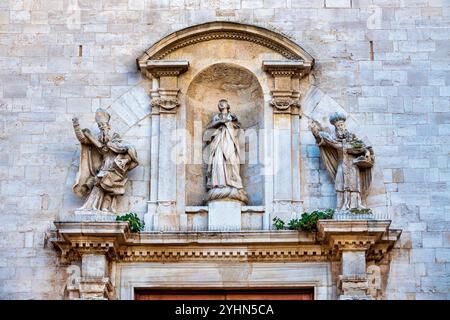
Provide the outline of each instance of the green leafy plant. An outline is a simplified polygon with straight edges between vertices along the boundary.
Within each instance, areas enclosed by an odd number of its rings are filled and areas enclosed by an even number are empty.
[[[334,213],[334,209],[328,209],[324,211],[317,210],[310,213],[304,212],[300,219],[293,219],[289,222],[287,226],[289,230],[294,230],[310,232],[317,231],[317,222],[320,220],[332,219]],[[275,229],[280,230],[285,229],[285,222],[278,218],[273,218]]]
[[[283,230],[285,227],[285,222],[279,218],[277,217],[276,216],[273,220],[274,224],[273,224],[276,230]]]
[[[361,149],[365,147],[363,146],[365,146],[363,141],[359,140],[354,140],[351,144],[351,146],[355,149]]]
[[[131,231],[136,233],[141,231],[144,229],[145,223],[138,217],[136,213],[131,213],[131,212],[124,215],[116,217],[116,221],[125,221],[129,222]]]

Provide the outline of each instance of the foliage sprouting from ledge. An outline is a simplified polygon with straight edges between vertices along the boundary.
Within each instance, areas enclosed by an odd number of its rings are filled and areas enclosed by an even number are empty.
[[[143,230],[145,225],[144,221],[143,221],[138,217],[136,213],[131,213],[131,212],[124,215],[116,217],[116,221],[124,221],[129,222],[131,231],[135,233],[137,233]]]
[[[310,213],[303,213],[300,219],[293,219],[288,223],[287,228],[288,230],[294,230],[310,232],[317,231],[317,224],[318,220],[333,219],[334,209],[328,209],[324,211],[319,211],[317,210]],[[273,219],[274,224],[273,224],[276,230],[282,230],[287,229],[284,221],[277,217]]]

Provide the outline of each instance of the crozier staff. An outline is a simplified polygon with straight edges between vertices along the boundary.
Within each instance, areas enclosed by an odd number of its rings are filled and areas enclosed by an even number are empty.
[[[337,210],[361,209],[365,209],[362,199],[367,192],[370,186],[372,178],[371,169],[373,165],[375,158],[372,147],[361,140],[354,134],[348,131],[346,127],[346,116],[340,112],[336,112],[330,116],[329,121],[335,128],[334,134],[328,132],[316,121],[312,121],[311,126],[311,130],[320,149],[321,158],[327,170],[335,183],[335,188],[337,196]]]
[[[137,154],[134,147],[123,142],[119,134],[115,133],[111,133],[111,129],[109,124],[110,116],[107,111],[100,108],[97,109],[95,118],[100,132],[96,137],[87,129],[81,129],[77,118],[72,119],[75,134],[81,145],[80,160],[80,164],[73,190],[79,197],[88,197],[80,210],[100,210],[108,212],[116,212],[117,197],[124,194],[127,181],[127,174],[138,165]]]

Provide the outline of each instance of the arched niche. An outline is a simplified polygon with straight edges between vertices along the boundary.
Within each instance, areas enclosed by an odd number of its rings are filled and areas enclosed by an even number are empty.
[[[249,205],[259,206],[264,204],[264,178],[260,156],[259,137],[260,129],[264,128],[264,99],[262,89],[256,76],[250,71],[236,64],[224,63],[218,63],[210,66],[201,71],[192,81],[189,86],[186,95],[187,118],[186,127],[189,136],[187,148],[188,157],[191,161],[186,164],[186,205],[191,206],[203,205],[206,192],[206,174],[209,149],[200,139],[213,115],[219,111],[217,107],[219,99],[226,99],[230,103],[231,111],[237,115],[241,124],[240,140],[241,150],[241,174],[245,188],[249,196]]]
[[[197,142],[208,122],[217,111],[217,103],[222,97],[229,100],[232,110],[241,120],[243,128],[262,136],[253,139],[257,143],[250,143],[250,137],[242,143],[246,160],[241,169],[245,187],[250,197],[250,204],[243,209],[252,216],[249,228],[258,229],[270,229],[272,215],[297,216],[301,211],[298,129],[299,125],[299,100],[302,82],[306,83],[308,74],[314,63],[313,58],[303,49],[285,36],[260,27],[230,22],[211,22],[187,28],[173,33],[157,42],[137,59],[138,67],[144,75],[152,79],[151,99],[152,111],[151,121],[152,139],[151,153],[150,196],[146,223],[155,229],[176,230],[187,228],[189,217],[203,217],[208,210],[204,205],[203,197],[206,193],[206,169],[202,159],[191,161],[195,151],[204,147],[203,141]],[[173,155],[182,155],[183,163],[171,161]],[[249,163],[250,154],[257,154],[257,163]],[[195,131],[196,120],[202,128]],[[172,133],[186,138],[174,139]],[[260,174],[264,163],[264,176]],[[267,128],[262,134],[257,130]],[[273,160],[273,154],[280,154]],[[243,210],[242,221],[246,219]]]

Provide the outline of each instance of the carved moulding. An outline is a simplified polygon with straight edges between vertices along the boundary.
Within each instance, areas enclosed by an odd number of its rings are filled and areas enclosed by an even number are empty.
[[[180,105],[180,100],[176,97],[170,97],[168,98],[153,98],[151,101],[151,105],[154,109],[155,107],[159,108],[160,112],[167,111],[167,112],[171,112],[175,109]]]
[[[333,260],[339,260],[343,250],[356,251],[365,251],[368,260],[380,261],[393,247],[396,241],[400,238],[401,230],[389,228],[391,221],[355,220],[341,221],[333,220],[324,220],[318,222],[318,231],[317,235],[321,242],[327,244],[331,251]]]
[[[70,300],[116,300],[116,294],[115,289],[109,277],[103,277],[99,279],[95,278],[85,277],[81,277],[76,279],[75,285],[66,289],[68,291]]]
[[[131,233],[128,224],[124,222],[56,222],[57,230],[53,234],[51,240],[54,246],[61,254],[61,261],[66,263],[78,260],[83,254],[94,253],[101,253],[106,254],[108,259],[114,261],[214,261],[228,259],[244,261],[328,261],[340,259],[339,250],[344,246],[348,249],[366,249],[369,257],[373,257],[379,260],[390,250],[400,235],[400,230],[389,230],[389,222],[377,222],[377,225],[364,229],[364,221],[319,221],[319,233],[308,233],[292,231],[275,232],[271,231],[233,232],[222,233],[218,232],[147,232],[139,234]],[[356,227],[362,227],[359,231]]]
[[[309,63],[302,60],[285,61],[281,60],[264,60],[262,66],[263,70],[270,74],[273,78],[273,86],[271,91],[272,97],[270,103],[274,109],[274,113],[298,114],[300,106],[300,80],[310,72],[312,68],[312,63]]]
[[[183,60],[178,61],[154,60],[139,61],[139,67],[144,76],[157,80],[154,85],[151,94],[151,104],[153,113],[176,113],[177,108],[180,104],[178,96],[179,91],[178,80],[179,75],[187,71],[190,62]]]
[[[382,259],[385,255],[394,245],[401,235],[401,230],[393,230],[389,229],[391,221],[375,221],[371,220],[361,221],[344,221],[330,220],[328,221],[320,221],[318,225],[318,236],[321,241],[328,244],[332,253],[331,259],[340,261],[341,267],[341,273],[338,277],[337,282],[337,286],[340,291],[339,300],[370,300],[375,298],[369,284],[370,273],[368,273],[367,266],[367,261],[373,261],[377,262]]]
[[[336,280],[341,292],[340,299],[370,299],[368,279],[366,272],[366,261],[379,261],[388,253],[400,236],[401,231],[389,229],[390,221],[346,221],[322,220],[318,222],[319,232],[309,233],[293,231],[261,231],[239,232],[147,232],[139,234],[131,233],[127,222],[55,222],[57,230],[52,233],[50,241],[59,252],[63,263],[72,263],[82,260],[89,255],[104,255],[108,262],[162,262],[166,263],[185,262],[267,262],[316,262],[339,261],[346,263],[343,252],[363,253],[360,268],[363,273],[347,274],[343,272]],[[114,298],[114,290],[109,279],[110,275],[106,274],[95,278],[80,277],[74,286],[67,287],[72,297],[79,295],[81,299]]]
[[[138,60],[138,67],[141,71],[146,73],[146,75],[150,75],[150,77],[157,77],[155,78],[164,77],[176,77],[188,70],[189,62],[185,60],[157,60],[148,59],[144,60]]]
[[[294,106],[294,107],[298,107],[300,106],[299,101],[299,99],[295,99],[288,97],[277,97],[271,99],[270,103],[273,107],[280,111],[284,111],[289,109]]]
[[[251,42],[268,48],[280,54],[287,59],[292,60],[303,60],[308,63],[314,64],[312,56],[294,42],[286,37],[264,28],[232,22],[220,21],[222,22],[211,22],[193,26],[177,31],[157,42],[148,49],[137,59],[138,64],[149,59],[158,60],[164,59],[169,54],[184,47],[205,41],[229,39]]]

